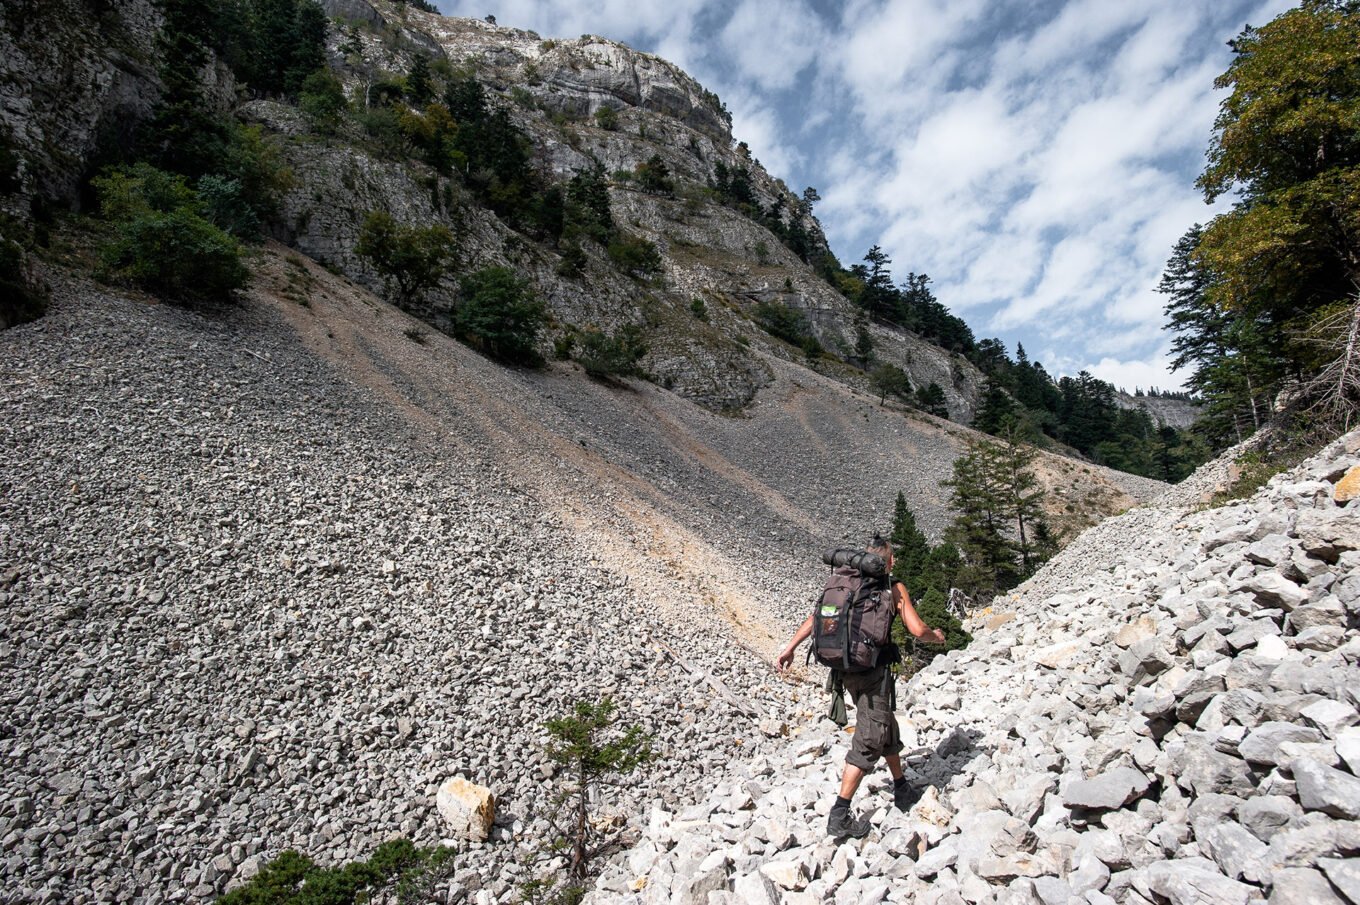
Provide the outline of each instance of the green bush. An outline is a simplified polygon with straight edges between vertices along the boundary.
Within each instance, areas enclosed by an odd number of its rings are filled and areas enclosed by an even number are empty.
[[[114,279],[127,281],[164,296],[168,301],[225,299],[248,282],[249,272],[242,260],[242,248],[236,240],[187,208],[181,208],[169,213],[150,212],[115,224],[114,238],[100,250],[101,271]]]
[[[401,116],[397,110],[386,106],[375,106],[356,113],[355,118],[372,141],[375,150],[384,157],[399,157],[405,154],[407,146],[407,139],[402,127]]]
[[[257,213],[247,200],[240,181],[213,175],[201,177],[195,190],[203,217],[219,228],[239,238],[249,241],[259,239],[261,231],[261,224]]]
[[[605,130],[612,131],[617,130],[619,123],[618,113],[614,108],[606,106],[602,106],[594,113],[594,118],[598,127]]]
[[[393,893],[398,901],[426,901],[440,880],[448,877],[453,867],[455,850],[441,846],[422,850],[406,839],[397,839],[381,844],[369,859],[327,869],[318,868],[311,859],[292,850],[285,851],[265,865],[250,882],[218,899],[219,905],[360,905],[379,899],[382,893]]]
[[[372,211],[365,217],[355,249],[359,256],[369,262],[383,279],[393,301],[406,308],[422,300],[447,274],[456,257],[456,245],[451,230],[440,224],[423,227],[398,224],[390,214],[382,211]]]
[[[617,333],[610,335],[597,330],[589,330],[581,337],[579,347],[575,354],[575,358],[591,377],[604,378],[616,376],[635,376],[640,374],[639,363],[648,351],[639,327],[630,324],[622,327]]]
[[[564,361],[569,360],[573,357],[579,337],[574,327],[569,329],[553,341],[553,353],[556,360]]]
[[[528,281],[520,278],[509,268],[496,266],[485,268],[465,276],[460,283],[460,300],[453,317],[454,332],[458,338],[500,360],[534,366],[542,364],[542,358],[535,345],[546,315],[544,305],[532,295]]]
[[[608,244],[608,252],[611,259],[620,270],[633,276],[641,276],[660,272],[662,265],[662,259],[655,244],[644,238],[623,234]]]
[[[671,194],[674,190],[674,183],[669,169],[659,154],[654,154],[645,161],[638,164],[634,171],[634,175],[640,187],[645,191],[662,194]]]
[[[316,124],[328,130],[333,128],[340,115],[348,110],[348,102],[341,83],[328,67],[315,71],[304,80],[299,98],[299,106]]]
[[[567,241],[562,244],[560,251],[561,258],[556,270],[559,275],[569,278],[577,278],[583,273],[588,261],[587,255],[579,243],[574,241]]]
[[[816,340],[811,335],[805,317],[801,311],[781,302],[770,301],[758,303],[755,313],[756,322],[768,333],[793,345],[807,349],[805,342],[809,339]],[[815,347],[820,351],[820,343]]]
[[[106,278],[128,282],[164,296],[174,302],[228,299],[233,291],[245,286],[249,277],[240,243],[231,235],[205,218],[205,202],[179,177],[140,163],[136,167],[115,169],[94,180],[103,214],[112,224],[112,237],[99,249],[100,268]]]
[[[706,304],[701,297],[696,296],[691,298],[690,309],[693,316],[700,321],[707,322],[709,318]]]

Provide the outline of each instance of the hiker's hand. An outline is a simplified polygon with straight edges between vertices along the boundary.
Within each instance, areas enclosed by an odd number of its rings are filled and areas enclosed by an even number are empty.
[[[794,659],[795,649],[787,647],[778,655],[776,662],[776,667],[777,671],[784,671],[790,667]]]
[[[942,644],[946,642],[946,635],[941,629],[932,629],[929,636],[926,640],[938,644]]]

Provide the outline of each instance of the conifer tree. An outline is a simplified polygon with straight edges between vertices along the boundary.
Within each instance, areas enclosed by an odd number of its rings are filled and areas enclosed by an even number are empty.
[[[890,364],[880,364],[870,375],[871,384],[880,396],[880,406],[885,402],[887,395],[893,395],[897,397],[906,397],[911,391],[910,377],[898,366]]]
[[[938,383],[932,381],[928,385],[917,390],[917,402],[920,409],[934,416],[949,419],[949,412],[945,395],[943,390]]]
[[[990,374],[986,379],[977,410],[974,416],[971,426],[976,430],[995,435],[1001,434],[1017,417],[1017,406],[1004,388],[1000,380]]]
[[[893,577],[905,584],[914,598],[926,591],[919,583],[919,576],[924,572],[930,553],[930,545],[924,533],[918,529],[914,515],[908,506],[903,493],[899,491],[895,502],[894,517],[890,536],[894,557]]]
[[[1031,467],[1036,456],[1034,448],[1018,442],[1015,429],[1006,432],[1001,448],[999,484],[1003,497],[1002,504],[1008,517],[1015,524],[1014,545],[1021,558],[1021,578],[1026,578],[1033,574],[1047,558],[1041,551],[1036,535],[1041,525],[1047,533],[1047,526],[1043,524],[1042,503],[1045,496]]]
[[[1002,482],[1004,451],[997,443],[979,440],[970,443],[967,453],[954,461],[952,478],[941,483],[951,490],[950,506],[957,514],[946,535],[958,548],[964,561],[958,581],[972,597],[981,591],[996,591],[1012,586],[1019,573],[1013,547],[1006,533],[1008,518],[1004,488]]]
[[[591,819],[592,805],[597,804],[601,789],[652,760],[651,740],[638,725],[618,727],[615,720],[616,704],[607,697],[596,703],[577,701],[571,714],[550,720],[544,725],[549,733],[548,757],[563,768],[566,782],[553,798],[547,816],[555,837],[549,853],[563,852],[567,858],[567,878],[549,877],[532,880],[521,889],[526,901],[562,903],[579,901],[584,894],[596,860],[617,843],[621,828],[607,829]]]
[[[433,98],[434,90],[431,79],[429,62],[425,54],[416,54],[410,71],[407,75],[405,85],[405,94],[413,106],[424,107]]]

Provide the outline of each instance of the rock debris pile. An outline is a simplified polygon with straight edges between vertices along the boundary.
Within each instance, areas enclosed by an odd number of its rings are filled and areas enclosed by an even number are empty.
[[[526,850],[541,841],[547,824],[534,811],[554,781],[541,724],[579,699],[613,695],[623,716],[653,732],[666,769],[648,772],[619,804],[632,810],[657,797],[681,805],[734,753],[772,745],[752,720],[731,721],[729,704],[705,677],[716,672],[734,695],[767,712],[787,712],[788,688],[697,612],[683,635],[657,621],[623,575],[604,568],[475,449],[443,461],[403,422],[306,353],[266,308],[238,309],[219,319],[133,302],[59,279],[55,309],[43,320],[0,335],[0,887],[6,900],[45,902],[153,902],[209,898],[251,875],[278,850],[294,846],[326,865],[365,856],[394,833],[431,845],[448,833],[435,809],[435,791],[454,775],[492,788],[501,810],[489,844],[463,847],[450,892],[455,901],[512,901]]]
[[[759,756],[726,778],[703,803],[677,811],[653,806],[644,838],[605,871],[589,901],[700,905],[834,902],[838,905],[1000,903],[1020,905],[1244,905],[1252,903],[1360,904],[1360,515],[1360,435],[1345,436],[1241,505],[1195,512],[1174,508],[1136,509],[1092,529],[1011,598],[1012,611],[989,613],[970,647],[935,661],[902,694],[908,775],[925,793],[907,815],[893,810],[884,769],[870,775],[856,800],[876,827],[865,840],[836,843],[824,837],[825,820],[847,744],[845,735],[826,722],[780,753]]]

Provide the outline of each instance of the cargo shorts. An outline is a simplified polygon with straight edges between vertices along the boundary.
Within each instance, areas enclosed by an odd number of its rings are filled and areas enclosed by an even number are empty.
[[[895,715],[896,677],[888,674],[890,667],[882,666],[865,673],[843,675],[844,689],[850,694],[855,711],[856,725],[846,762],[870,773],[881,757],[900,753],[903,748],[898,724]]]

